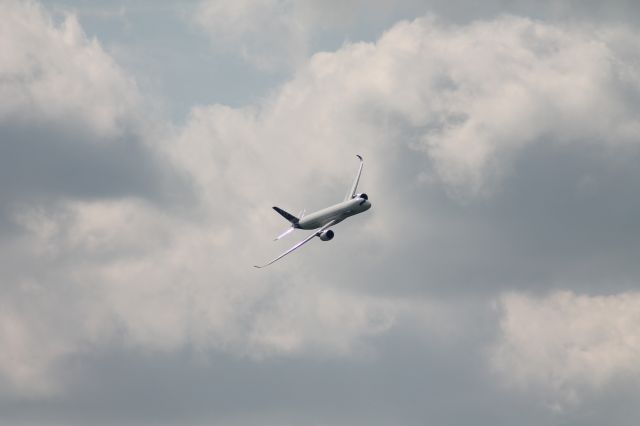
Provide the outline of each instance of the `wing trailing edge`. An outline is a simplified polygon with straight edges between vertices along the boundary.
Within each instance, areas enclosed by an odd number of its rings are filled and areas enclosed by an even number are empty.
[[[313,233],[303,240],[296,244],[292,247],[272,260],[267,263],[263,265],[254,265],[255,268],[263,268],[272,264],[278,260],[292,252],[297,249],[311,240],[315,237],[319,236],[326,230],[335,224],[336,222],[335,220],[331,220],[331,221]]]

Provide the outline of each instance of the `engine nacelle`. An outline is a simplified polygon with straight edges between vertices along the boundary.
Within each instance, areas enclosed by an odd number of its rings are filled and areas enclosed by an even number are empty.
[[[320,234],[319,236],[322,241],[327,241],[331,240],[334,236],[334,232],[331,230],[326,230],[321,233]]]
[[[354,198],[359,198],[364,200],[368,200],[368,195],[365,193],[359,193],[354,196]]]

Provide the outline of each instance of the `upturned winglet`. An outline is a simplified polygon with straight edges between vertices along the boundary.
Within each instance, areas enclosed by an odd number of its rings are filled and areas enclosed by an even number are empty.
[[[360,163],[358,171],[354,181],[350,190],[347,194],[345,198],[345,201],[352,199],[355,195],[357,190],[357,186],[362,172],[363,166],[363,159],[361,155],[356,154],[356,156],[360,161]]]

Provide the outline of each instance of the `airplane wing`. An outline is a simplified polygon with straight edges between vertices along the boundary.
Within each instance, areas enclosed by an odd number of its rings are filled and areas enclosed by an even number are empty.
[[[361,174],[363,166],[363,159],[360,155],[356,155],[360,162],[359,168],[356,177],[350,190],[347,194],[344,201],[350,200],[351,199],[355,196],[357,188]]]
[[[269,262],[261,266],[254,265],[255,268],[263,268],[270,265],[283,257],[297,249],[315,237],[320,235],[324,231],[335,224],[336,222],[334,219],[318,230],[280,255]]]

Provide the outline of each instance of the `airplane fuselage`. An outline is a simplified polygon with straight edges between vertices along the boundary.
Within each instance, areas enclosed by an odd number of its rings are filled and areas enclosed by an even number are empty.
[[[367,200],[360,198],[354,198],[334,205],[310,214],[304,217],[296,224],[296,228],[307,230],[311,230],[319,228],[334,220],[336,224],[351,216],[361,213],[371,208],[371,203]]]

